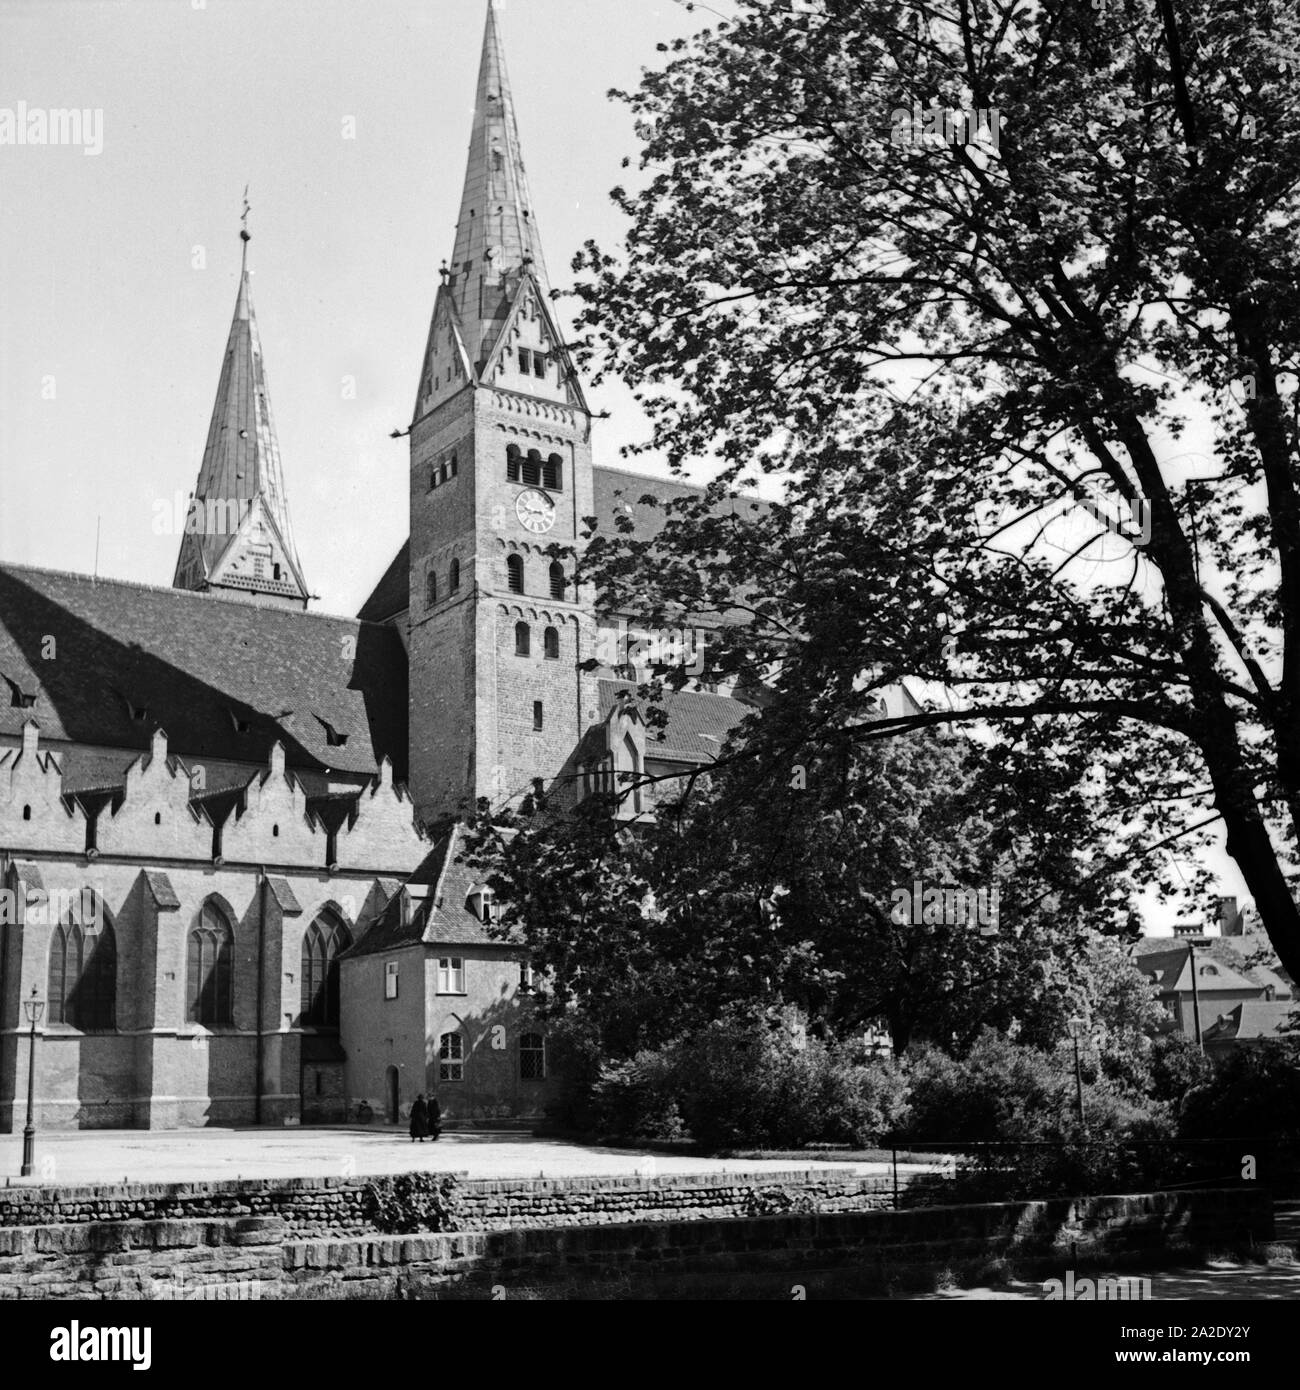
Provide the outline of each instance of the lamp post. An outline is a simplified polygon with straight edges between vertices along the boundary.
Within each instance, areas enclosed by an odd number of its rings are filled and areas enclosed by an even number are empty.
[[[23,1133],[23,1148],[21,1176],[30,1176],[34,1168],[34,1147],[35,1139],[34,1104],[36,1026],[43,1016],[45,1004],[39,1000],[37,988],[33,986],[31,997],[24,1001],[24,1011],[30,1024],[29,1043],[29,1066],[26,1122]]]
[[[1082,1128],[1086,1130],[1086,1123],[1081,1072],[1080,1050],[1079,1045],[1080,1035],[1084,1028],[1084,1020],[1077,1017],[1071,1017],[1068,1021],[1069,1031],[1073,1042],[1074,1056],[1074,1066],[1076,1086],[1076,1101],[1079,1121]]]

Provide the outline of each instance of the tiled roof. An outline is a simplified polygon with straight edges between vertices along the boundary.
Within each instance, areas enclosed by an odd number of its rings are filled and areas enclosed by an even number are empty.
[[[345,955],[365,956],[417,945],[503,945],[502,941],[490,933],[487,926],[466,907],[466,899],[477,881],[471,869],[458,858],[463,849],[463,828],[456,824],[445,831],[405,885],[428,893],[409,896],[410,920],[402,921],[405,889],[395,894],[374,924]]]
[[[410,548],[408,539],[402,546],[358,614],[360,620],[372,622],[382,622],[409,609],[409,558]]]
[[[201,761],[224,789],[237,784],[244,768],[265,767],[274,741],[283,742],[289,767],[372,777],[386,754],[393,764],[395,780],[404,780],[407,756],[407,667],[399,635],[385,626],[170,589],[0,564],[0,674],[38,695],[31,709],[0,701],[0,736],[19,737],[25,720],[36,719],[44,747],[65,741],[90,747],[59,752],[77,787],[114,785],[124,763],[148,749],[154,729],[165,729],[171,751],[191,766]],[[345,744],[329,744],[325,723],[347,739]]]
[[[1220,973],[1209,982],[1198,980],[1199,988],[1206,989],[1273,988],[1280,996],[1290,992],[1286,981],[1265,966],[1251,966],[1230,939],[1196,936],[1192,938],[1198,963],[1214,962]],[[1178,937],[1143,937],[1134,945],[1134,952],[1138,966],[1164,990],[1191,990],[1190,979],[1187,973],[1188,948],[1187,939]]]
[[[1300,1006],[1293,1002],[1244,1001],[1221,1015],[1203,1031],[1204,1041],[1227,1040],[1241,1041],[1277,1037],[1292,1021],[1293,1017],[1300,1021],[1296,1011]]]
[[[740,721],[753,712],[752,708],[732,698],[703,692],[668,691],[659,705],[668,715],[668,725],[665,729],[648,728],[646,732],[646,758],[695,763],[713,761],[720,753],[729,733]],[[629,682],[603,679],[598,682],[601,720],[606,719],[622,695],[631,695],[633,704],[642,710],[654,707],[635,698],[636,687]]]
[[[158,908],[173,910],[180,908],[180,901],[167,874],[159,870],[144,870],[144,877]]]

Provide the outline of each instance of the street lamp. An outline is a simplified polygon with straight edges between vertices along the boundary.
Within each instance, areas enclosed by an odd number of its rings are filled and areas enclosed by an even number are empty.
[[[21,1176],[30,1176],[34,1168],[34,1153],[35,1131],[33,1102],[34,1098],[35,1070],[36,1026],[43,1016],[46,1004],[38,999],[38,989],[33,985],[31,997],[24,1001],[24,1011],[30,1024],[29,1045],[29,1067],[26,1124],[23,1133],[23,1148]]]
[[[1078,1017],[1071,1017],[1068,1021],[1069,1032],[1073,1042],[1077,1110],[1081,1128],[1086,1129],[1079,1046],[1080,1038],[1085,1028],[1085,1021]]]

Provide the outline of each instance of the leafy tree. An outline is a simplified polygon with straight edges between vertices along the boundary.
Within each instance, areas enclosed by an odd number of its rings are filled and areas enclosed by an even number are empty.
[[[471,839],[471,856],[506,906],[498,930],[517,933],[530,949],[553,1014],[586,1022],[602,1054],[625,1059],[679,1037],[733,1007],[801,1006],[815,1031],[845,1039],[883,1020],[899,1053],[918,1035],[963,1048],[988,1024],[1046,1046],[1063,1034],[1066,1019],[1079,1012],[1113,1033],[1122,1051],[1147,1023],[1148,989],[1125,956],[1099,938],[1124,920],[1125,881],[1092,873],[1091,799],[1068,765],[1022,759],[966,741],[930,734],[883,744],[850,742],[810,763],[803,777],[770,786],[765,766],[725,759],[707,776],[660,790],[656,818],[632,828],[611,818],[608,797],[594,797],[566,816],[531,800],[518,814],[481,815]],[[925,889],[953,885],[984,894],[985,917],[915,912],[911,890],[918,880]],[[748,737],[764,738],[761,719]]]
[[[1300,246],[1294,234],[1300,167],[1300,29],[1293,11],[1266,1],[1226,7],[1215,0],[1127,0],[1097,8],[1071,0],[963,0],[944,8],[913,0],[737,0],[738,19],[677,45],[630,98],[642,144],[643,186],[615,194],[631,220],[626,249],[616,258],[591,245],[579,259],[590,362],[620,372],[646,400],[655,446],[678,468],[711,457],[720,469],[704,503],[670,502],[662,530],[638,541],[628,521],[590,544],[585,571],[622,612],[740,616],[712,644],[719,674],[769,673],[774,691],[764,738],[744,744],[752,760],[945,724],[990,728],[1009,757],[1047,757],[1089,772],[1104,797],[1117,860],[1175,843],[1196,848],[1218,821],[1282,963],[1300,979],[1300,917],[1293,892],[1300,805],[1300,472],[1297,455]],[[875,692],[909,675],[942,692],[921,712],[873,719]],[[782,482],[782,501],[762,508],[737,499],[764,472]],[[935,109],[983,113],[984,137],[954,123],[934,139]],[[1154,856],[1162,887],[1177,887]]]

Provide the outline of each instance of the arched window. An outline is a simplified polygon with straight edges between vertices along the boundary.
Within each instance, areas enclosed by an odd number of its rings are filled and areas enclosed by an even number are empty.
[[[449,593],[458,593],[460,586],[461,570],[460,563],[458,559],[453,558],[450,563],[449,574]]]
[[[98,927],[86,927],[79,923],[66,923],[57,927],[51,938],[48,977],[49,1022],[69,1025],[83,1031],[111,1031],[116,1027],[115,1010],[117,956],[114,930],[106,923]]]
[[[542,460],[539,452],[535,449],[529,451],[522,465],[522,481],[526,484],[532,486],[538,486],[542,479]]]
[[[426,576],[426,592],[425,596],[426,606],[434,606],[437,601],[437,582],[436,575],[431,569]]]
[[[526,1081],[545,1081],[545,1047],[543,1034],[535,1032],[527,1032],[520,1036],[520,1079]]]
[[[516,593],[524,594],[524,570],[522,557],[517,554],[511,554],[507,559],[508,586],[510,591]]]
[[[327,909],[314,920],[303,938],[301,961],[301,1021],[303,1025],[336,1028],[340,1021],[340,969],[337,957],[353,943],[350,934],[338,916]]]
[[[560,490],[562,486],[562,457],[557,454],[552,454],[543,462],[542,477],[543,486],[552,490]]]
[[[566,595],[566,579],[562,564],[558,561],[551,563],[549,572],[550,594],[552,598],[563,600]]]
[[[559,659],[560,653],[560,639],[558,631],[553,627],[546,627],[544,634],[544,655],[546,659]]]
[[[515,650],[517,656],[528,657],[531,651],[531,633],[529,625],[524,622],[520,622],[515,625]]]
[[[462,1035],[458,1032],[447,1032],[440,1035],[439,1058],[439,1081],[459,1082],[464,1080],[463,1068],[464,1064],[464,1043]]]
[[[187,1019],[207,1027],[230,1025],[233,1021],[232,976],[234,933],[224,911],[215,901],[210,900],[203,905],[196,924],[189,934],[187,964]]]
[[[507,447],[507,479],[511,482],[521,482],[521,451],[517,445],[512,444]]]

